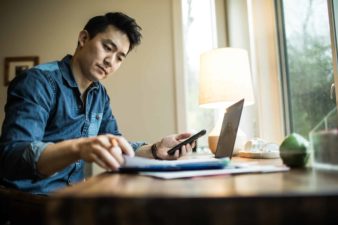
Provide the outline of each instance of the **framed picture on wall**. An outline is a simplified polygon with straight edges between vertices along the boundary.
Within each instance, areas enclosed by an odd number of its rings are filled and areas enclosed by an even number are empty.
[[[19,75],[24,71],[38,64],[39,62],[39,57],[37,56],[26,56],[22,57],[6,57],[4,63],[4,83],[6,86],[9,85],[10,81],[14,78]]]

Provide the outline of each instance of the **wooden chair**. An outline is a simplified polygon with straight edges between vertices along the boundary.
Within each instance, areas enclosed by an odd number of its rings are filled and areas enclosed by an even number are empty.
[[[6,225],[27,224],[42,225],[46,223],[45,219],[48,196],[43,196],[35,195],[17,190],[10,188],[5,187],[0,185],[0,225]]]

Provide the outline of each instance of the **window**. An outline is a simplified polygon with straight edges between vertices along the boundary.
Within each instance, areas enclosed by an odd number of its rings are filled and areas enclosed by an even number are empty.
[[[327,0],[300,0],[296,1],[292,0],[276,0],[277,11],[279,20],[278,23],[281,29],[280,38],[281,55],[283,76],[283,91],[285,110],[287,131],[299,133],[306,137],[314,126],[328,113],[335,107],[335,102],[330,99],[330,89],[331,85],[334,81],[332,63],[332,57],[328,11],[327,6]]]
[[[215,47],[217,42],[215,25],[215,13],[214,0],[182,0],[182,16],[183,24],[184,56],[185,85],[186,107],[187,129],[197,131],[203,129],[211,130],[215,123],[214,119],[216,118],[216,110],[201,108],[198,103],[199,71],[199,66],[200,54]],[[207,146],[207,139],[205,135],[199,142],[199,146]]]

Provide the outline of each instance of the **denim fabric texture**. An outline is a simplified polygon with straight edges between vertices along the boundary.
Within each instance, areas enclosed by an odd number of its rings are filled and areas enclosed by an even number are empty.
[[[39,65],[28,70],[14,79],[8,88],[4,120],[0,140],[0,174],[1,184],[36,194],[47,194],[67,185],[84,180],[84,163],[81,159],[46,179],[37,172],[36,165],[40,155],[48,144],[70,139],[93,136],[109,133],[116,135],[121,135],[118,129],[117,123],[110,106],[110,100],[104,87],[100,82],[95,82],[88,88],[85,106],[80,98],[80,92],[70,68],[72,56],[68,55],[61,60]],[[145,143],[133,141],[132,146],[135,150]]]

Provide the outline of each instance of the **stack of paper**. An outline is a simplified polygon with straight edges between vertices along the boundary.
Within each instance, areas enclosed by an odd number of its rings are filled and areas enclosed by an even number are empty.
[[[134,157],[124,156],[125,160],[124,165],[120,169],[121,172],[139,172],[140,175],[150,176],[163,179],[172,179],[194,177],[201,176],[224,175],[231,174],[254,173],[284,172],[289,170],[289,168],[285,166],[267,165],[260,165],[256,163],[231,163],[229,158],[216,159],[216,158],[195,159],[179,160],[157,160],[134,156]]]

